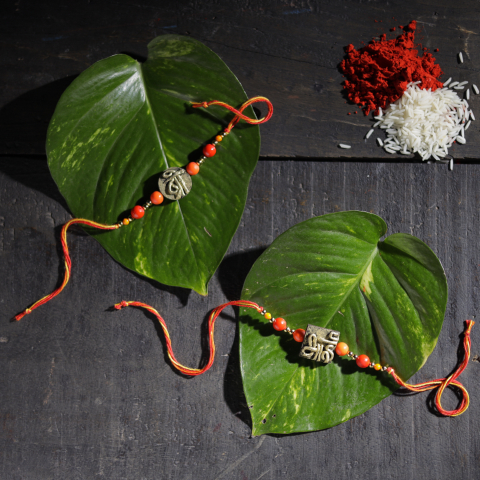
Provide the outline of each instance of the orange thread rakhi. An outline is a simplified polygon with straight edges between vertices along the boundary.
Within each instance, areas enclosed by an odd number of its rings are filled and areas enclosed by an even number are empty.
[[[18,321],[38,307],[46,303],[60,293],[68,283],[71,273],[71,261],[67,241],[67,230],[71,225],[78,224],[102,230],[115,230],[128,225],[132,222],[143,218],[147,209],[153,206],[162,204],[165,198],[174,201],[180,200],[189,193],[192,187],[192,177],[199,173],[201,165],[209,158],[213,157],[216,153],[216,145],[222,141],[241,119],[252,125],[258,125],[266,122],[273,116],[273,106],[267,98],[260,96],[256,96],[246,101],[237,109],[223,102],[215,100],[208,102],[192,103],[193,108],[206,108],[212,105],[217,105],[225,108],[235,114],[231,121],[223,131],[216,135],[212,141],[203,147],[203,154],[198,161],[188,163],[185,169],[180,167],[173,167],[161,172],[158,183],[160,191],[154,191],[147,202],[142,205],[137,205],[132,208],[129,216],[115,224],[107,225],[84,219],[72,219],[63,226],[61,232],[61,241],[65,264],[65,272],[64,279],[60,287],[36,302],[13,318]],[[266,116],[260,119],[250,118],[242,113],[247,107],[258,102],[267,103],[268,111]]]
[[[170,336],[165,321],[157,310],[147,304],[135,301],[122,301],[113,307],[118,310],[130,306],[146,309],[158,319],[166,339],[168,357],[175,368],[185,375],[196,376],[205,373],[213,364],[215,355],[214,328],[215,321],[223,310],[229,306],[235,306],[254,309],[268,320],[276,331],[288,333],[297,342],[302,344],[300,350],[299,357],[322,363],[330,363],[336,354],[341,357],[346,356],[354,360],[359,368],[371,368],[382,373],[390,374],[399,385],[408,390],[417,393],[438,388],[435,398],[435,405],[437,412],[444,416],[457,416],[465,412],[469,405],[469,396],[467,390],[456,378],[463,372],[468,364],[471,348],[470,332],[474,324],[473,320],[467,320],[463,338],[464,358],[454,373],[447,377],[434,380],[414,385],[404,382],[395,372],[394,368],[373,361],[365,354],[357,355],[350,351],[348,345],[340,340],[340,332],[312,325],[308,325],[306,330],[289,328],[284,318],[275,318],[261,306],[254,302],[245,300],[230,301],[217,307],[209,315],[208,326],[209,359],[206,365],[201,369],[189,368],[181,364],[176,358],[173,352]],[[441,404],[441,397],[446,387],[456,388],[462,393],[462,399],[457,409],[451,410],[445,410]]]

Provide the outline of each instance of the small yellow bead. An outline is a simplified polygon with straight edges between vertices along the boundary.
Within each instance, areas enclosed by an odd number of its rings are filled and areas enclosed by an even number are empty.
[[[268,313],[264,313],[266,314],[264,315],[267,320],[269,320],[273,317],[272,316],[271,314],[267,312]]]
[[[217,135],[215,138],[215,139],[217,142],[221,142],[223,139],[224,138],[220,135]]]
[[[381,365],[377,363],[377,364],[374,365],[374,369],[378,371],[381,370],[382,366]]]
[[[125,225],[125,226],[129,224],[130,223],[128,218],[124,218],[122,221],[123,225]]]

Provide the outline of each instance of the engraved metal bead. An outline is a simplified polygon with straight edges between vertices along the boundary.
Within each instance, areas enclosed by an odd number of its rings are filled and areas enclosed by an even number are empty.
[[[339,341],[340,332],[309,324],[304,332],[303,340],[299,356],[301,357],[310,359],[317,362],[330,363],[334,357],[334,350]]]
[[[275,319],[273,316],[270,320],[270,323],[272,323],[276,320]]]
[[[355,361],[358,357],[358,355],[353,355],[352,359],[353,358]]]
[[[214,145],[218,144],[218,142],[219,141],[215,140],[212,142]]]
[[[354,353],[350,351],[350,353],[349,351],[347,355],[350,357],[353,357],[354,355]]]
[[[200,165],[204,163],[204,160],[200,159],[198,162],[199,166]]]
[[[291,331],[290,327],[288,327],[285,329],[287,333],[290,333],[290,329]]]
[[[375,366],[375,362],[371,362],[369,366],[371,368],[373,368]]]
[[[382,369],[382,371],[385,371],[383,372],[387,371],[388,367],[387,366],[383,366]]]
[[[267,313],[266,309],[263,309],[261,312],[262,315],[265,315]]]
[[[160,193],[168,200],[179,200],[188,194],[192,187],[192,177],[185,169],[178,167],[171,167],[161,173],[158,180],[158,185]]]

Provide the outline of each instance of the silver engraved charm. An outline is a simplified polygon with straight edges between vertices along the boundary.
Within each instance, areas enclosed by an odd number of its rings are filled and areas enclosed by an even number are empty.
[[[158,183],[160,192],[162,193],[164,197],[170,200],[179,200],[188,194],[192,187],[192,181],[191,177],[183,168],[177,167],[173,167],[161,172]]]
[[[318,362],[329,363],[333,360],[335,348],[339,340],[340,332],[308,324],[299,355],[301,357],[310,359]]]

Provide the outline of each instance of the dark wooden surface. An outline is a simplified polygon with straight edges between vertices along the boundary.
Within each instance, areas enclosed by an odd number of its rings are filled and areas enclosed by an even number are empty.
[[[446,317],[436,350],[413,380],[419,381],[449,374],[454,367],[464,318],[474,318],[479,307],[480,169],[479,129],[474,124],[468,132],[468,143],[455,151],[455,157],[466,160],[449,172],[444,165],[425,165],[405,157],[384,161],[382,151],[362,139],[370,121],[361,115],[345,116],[353,108],[343,102],[338,64],[348,43],[356,44],[413,18],[423,22],[422,43],[440,50],[438,58],[447,76],[480,82],[479,65],[480,6],[475,1],[431,0],[419,2],[385,1],[210,1],[31,1],[15,0],[2,3],[0,121],[0,270],[2,317],[0,324],[0,479],[170,479],[193,480],[216,479],[253,480],[334,478],[339,479],[478,479],[480,459],[480,327],[473,328],[473,358],[462,378],[472,398],[471,408],[456,419],[439,418],[429,410],[429,395],[391,396],[361,416],[330,430],[291,436],[250,437],[249,415],[242,392],[234,311],[219,319],[216,331],[217,359],[211,370],[200,378],[186,379],[176,374],[165,357],[165,343],[152,319],[133,309],[113,313],[107,308],[122,299],[135,299],[155,305],[167,319],[178,358],[194,367],[205,354],[205,320],[209,309],[229,299],[237,299],[249,267],[278,234],[300,221],[329,212],[358,209],[382,215],[393,232],[412,233],[428,243],[442,261],[447,273],[450,292]],[[225,259],[211,283],[209,297],[157,284],[136,276],[113,261],[94,240],[77,229],[70,236],[74,275],[64,294],[16,324],[8,322],[14,314],[58,285],[63,269],[58,243],[59,228],[71,216],[48,171],[44,150],[45,131],[57,99],[73,77],[99,59],[123,51],[139,58],[146,55],[146,44],[155,36],[171,32],[191,35],[207,44],[225,60],[250,94],[267,95],[275,104],[275,116],[262,130],[262,158],[253,177],[243,220]],[[447,391],[444,406],[455,407],[455,396]],[[351,151],[339,151],[336,146],[339,141],[354,145]],[[459,67],[455,55],[462,49],[467,61]]]

